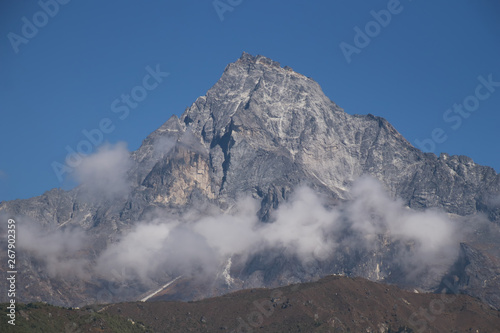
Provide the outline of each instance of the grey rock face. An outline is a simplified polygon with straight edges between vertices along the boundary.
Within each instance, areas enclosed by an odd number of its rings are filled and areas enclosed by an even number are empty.
[[[0,203],[0,214],[29,217],[48,231],[76,226],[83,228],[91,237],[92,252],[83,254],[92,260],[122,234],[157,209],[167,210],[175,216],[202,203],[213,203],[225,210],[244,194],[260,200],[259,219],[269,223],[271,212],[287,199],[298,185],[307,185],[328,198],[331,205],[335,205],[350,199],[349,189],[356,179],[367,174],[379,179],[392,197],[402,199],[407,206],[417,210],[435,207],[462,216],[484,212],[493,223],[499,223],[500,207],[493,199],[500,193],[500,180],[493,168],[477,165],[469,157],[427,154],[416,149],[384,119],[371,115],[350,115],[325,96],[316,82],[263,56],[254,56],[244,53],[239,60],[227,66],[221,78],[205,95],[198,98],[179,118],[174,116],[146,138],[140,148],[131,155],[135,165],[129,172],[132,189],[127,198],[93,201],[86,198],[82,186],[70,191],[52,190],[39,197]],[[272,285],[305,280],[327,274],[342,271],[375,279],[376,261],[342,255],[332,262],[304,268],[292,259],[278,257],[272,260],[255,257],[242,269],[241,280],[248,281],[240,286]],[[21,263],[31,284],[44,280],[49,282],[43,290],[29,289],[23,293],[23,300],[33,300],[38,296],[52,303],[70,305],[98,300],[93,294],[108,282],[96,279],[86,283],[76,292],[69,281],[67,287],[56,286],[58,280],[44,275],[37,262],[27,255]],[[124,300],[132,294],[116,289],[110,301]],[[464,287],[464,291],[476,296],[481,291]],[[482,260],[469,255],[471,261],[482,267]],[[390,256],[391,248],[386,248],[380,256]],[[498,298],[487,298],[499,306]],[[137,286],[136,294],[146,291]],[[472,275],[466,269],[463,274]],[[402,279],[392,278],[396,283]]]
[[[451,213],[466,215],[482,211],[495,219],[498,208],[488,203],[487,198],[499,191],[498,176],[492,168],[477,165],[469,157],[426,154],[416,149],[407,141],[383,118],[372,116],[349,115],[325,96],[316,82],[290,70],[281,69],[278,63],[264,57],[245,54],[236,62],[227,66],[221,79],[202,97],[186,110],[177,123],[173,118],[151,136],[158,137],[160,133],[190,130],[208,154],[210,179],[212,184],[211,193],[218,198],[234,198],[236,193],[251,191],[259,197],[272,192],[279,202],[282,198],[279,188],[286,192],[302,181],[325,191],[335,198],[349,199],[348,190],[353,181],[363,174],[370,174],[384,183],[393,196],[403,198],[412,209],[440,207]],[[139,153],[150,148],[146,145],[139,149]]]
[[[479,244],[475,245],[462,244],[462,248],[461,259],[458,263],[457,271],[458,275],[458,288],[468,294],[473,295],[490,304],[498,308],[500,304],[500,295],[496,291],[500,290],[500,283],[499,279],[500,275],[498,256],[491,256],[492,251],[498,255],[498,242],[491,244]],[[493,244],[493,250],[487,248]]]

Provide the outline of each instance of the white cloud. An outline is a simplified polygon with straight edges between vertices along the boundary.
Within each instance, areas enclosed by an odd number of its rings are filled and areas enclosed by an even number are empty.
[[[170,137],[160,137],[154,141],[153,146],[153,156],[157,158],[160,158],[171,151],[173,147],[175,147],[176,142],[174,138]]]
[[[274,215],[275,221],[269,224],[264,224],[260,230],[262,235],[260,237],[266,240],[268,247],[282,246],[298,256],[304,260],[313,257],[319,259],[326,259],[334,251],[338,244],[333,238],[336,232],[340,231],[341,225],[339,220],[340,214],[335,210],[331,210],[327,209],[318,195],[308,188],[299,188],[295,193],[290,202],[282,204]]]
[[[208,154],[207,148],[202,144],[200,137],[196,136],[192,131],[189,126],[182,134],[178,139],[170,136],[163,136],[155,139],[153,146],[153,156],[157,158],[161,158],[170,152],[175,146],[204,155]]]
[[[400,244],[391,264],[397,264],[414,279],[420,274],[442,274],[454,261],[458,253],[457,230],[445,214],[434,211],[417,212],[404,207],[401,202],[389,197],[378,182],[370,178],[364,178],[356,182],[351,191],[352,200],[344,205],[331,209],[326,208],[320,197],[309,188],[298,188],[289,202],[283,203],[273,215],[273,223],[261,223],[256,216],[259,206],[258,202],[249,198],[241,200],[231,209],[231,213],[213,213],[203,216],[192,212],[185,215],[182,222],[161,216],[150,222],[146,221],[141,222],[118,242],[109,246],[98,261],[97,269],[105,274],[124,266],[136,271],[136,275],[144,279],[165,274],[212,274],[229,256],[236,255],[244,259],[263,250],[270,254],[275,250],[285,251],[289,255],[296,256],[305,263],[311,260],[326,260],[348,247],[354,251],[364,252],[379,249],[382,245],[379,236],[383,235],[394,244]]]
[[[351,200],[333,208],[327,208],[321,197],[308,187],[297,188],[288,202],[283,202],[271,216],[272,223],[263,223],[256,217],[261,203],[251,198],[242,198],[227,212],[221,212],[219,208],[211,206],[194,208],[181,216],[174,217],[166,212],[158,211],[150,218],[138,222],[116,242],[110,244],[98,256],[94,265],[90,269],[87,261],[79,258],[85,257],[85,238],[81,232],[60,231],[45,235],[41,230],[26,227],[21,233],[20,245],[45,263],[50,276],[87,276],[89,271],[93,276],[113,281],[138,279],[148,286],[154,280],[163,279],[167,276],[190,275],[209,279],[215,277],[229,257],[233,256],[233,267],[239,267],[252,256],[259,253],[271,256],[280,253],[298,258],[306,267],[311,263],[347,258],[354,253],[371,258],[377,253],[382,256],[381,269],[397,267],[407,275],[408,282],[420,282],[421,277],[427,277],[426,281],[438,280],[457,258],[459,246],[458,222],[450,220],[446,214],[434,210],[414,211],[404,206],[401,201],[390,198],[378,182],[370,178],[363,178],[355,182],[351,190]],[[84,161],[80,173],[85,185],[93,191],[107,191],[108,195],[122,192],[128,184],[124,181],[128,167],[128,154],[123,145],[106,147]],[[387,257],[383,255],[389,247],[393,248]],[[104,187],[98,182],[106,182]]]
[[[390,198],[384,190],[379,182],[371,178],[363,178],[355,183],[351,192],[354,199],[347,204],[346,215],[353,227],[364,241],[361,245],[370,249],[376,249],[379,244],[373,236],[378,235],[384,235],[394,242],[400,242],[394,262],[398,263],[406,272],[408,280],[421,274],[439,275],[445,272],[458,256],[460,234],[456,222],[452,221],[445,213],[437,210],[415,211],[403,206],[401,201]]]
[[[53,230],[49,232],[43,230],[34,222],[26,218],[16,219],[17,224],[19,228],[18,237],[18,245],[19,249],[29,252],[32,256],[44,263],[46,267],[46,271],[50,277],[59,277],[85,279],[90,278],[90,266],[88,260],[82,258],[79,251],[83,249],[87,243],[86,236],[82,230],[69,229],[63,230]]]
[[[82,161],[75,169],[75,178],[92,197],[99,197],[112,198],[126,196],[130,188],[130,184],[127,178],[127,173],[130,169],[132,164],[128,150],[125,143],[118,143],[115,145],[108,144],[103,146],[94,154],[83,157]]]

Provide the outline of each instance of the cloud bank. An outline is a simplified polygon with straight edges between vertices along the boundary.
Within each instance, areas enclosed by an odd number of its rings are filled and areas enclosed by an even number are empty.
[[[334,259],[339,252],[374,254],[389,243],[396,251],[390,259],[391,266],[397,266],[412,278],[417,278],[422,274],[441,275],[456,260],[459,248],[457,226],[446,214],[431,210],[419,212],[405,208],[402,202],[390,198],[383,189],[379,182],[371,178],[363,178],[355,183],[351,191],[352,200],[338,207],[329,209],[314,191],[305,187],[299,188],[288,202],[282,204],[272,215],[272,223],[261,223],[256,216],[260,203],[250,198],[241,199],[228,213],[213,213],[202,216],[192,213],[180,219],[159,216],[149,221],[141,221],[118,242],[110,245],[97,260],[96,270],[107,277],[114,271],[126,270],[135,273],[130,276],[150,283],[151,278],[167,275],[176,276],[180,274],[212,276],[228,258],[236,256],[244,261],[258,253],[266,253],[270,255],[275,251],[297,258],[304,264],[311,261],[326,262]]]
[[[425,276],[441,277],[458,257],[460,235],[456,222],[438,210],[416,211],[408,209],[401,201],[391,198],[376,179],[364,176],[354,183],[350,191],[351,199],[331,209],[319,194],[306,187],[298,187],[287,202],[283,202],[271,215],[270,223],[263,223],[256,217],[261,203],[249,197],[240,199],[228,212],[222,212],[219,207],[211,206],[190,210],[178,218],[158,210],[151,218],[136,222],[131,229],[97,255],[91,265],[84,236],[81,232],[57,230],[49,235],[34,227],[26,227],[19,245],[46,264],[49,276],[66,276],[84,278],[95,277],[111,280],[137,280],[146,285],[154,285],[154,281],[180,275],[199,276],[210,278],[219,275],[228,259],[233,257],[233,267],[239,265],[240,270],[255,255],[272,257],[277,254],[292,258],[307,267],[312,263],[322,263],[329,267],[341,267],[344,258],[361,261],[377,257],[382,271],[398,270],[404,273],[408,281],[417,281]],[[112,199],[128,195],[131,186],[127,175],[132,166],[132,161],[124,143],[101,146],[95,154],[85,157],[75,171],[76,178],[90,197]],[[192,150],[200,144],[189,131],[183,137],[154,142],[153,155],[159,158],[167,154],[177,145]]]

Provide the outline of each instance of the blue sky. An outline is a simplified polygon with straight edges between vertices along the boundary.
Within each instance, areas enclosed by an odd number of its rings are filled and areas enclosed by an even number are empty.
[[[73,182],[59,179],[53,169],[54,162],[64,163],[68,147],[74,150],[85,137],[82,131],[93,131],[105,118],[103,142],[127,142],[129,151],[137,149],[144,138],[174,114],[180,115],[198,96],[203,95],[218,80],[227,64],[238,59],[243,51],[267,56],[319,82],[327,96],[351,114],[373,114],[387,118],[411,143],[424,142],[426,150],[471,156],[475,162],[500,170],[499,126],[500,122],[500,87],[486,81],[500,82],[500,2],[493,0],[424,1],[420,0],[322,1],[217,0],[194,0],[172,1],[96,1],[58,0],[25,1],[3,0],[0,5],[0,201],[32,197],[56,187],[71,188]],[[126,114],[113,111],[111,104],[118,98],[117,107],[126,105],[120,101],[122,94],[130,94],[134,90],[140,101]],[[153,77],[146,78],[150,71],[169,72],[155,81]]]

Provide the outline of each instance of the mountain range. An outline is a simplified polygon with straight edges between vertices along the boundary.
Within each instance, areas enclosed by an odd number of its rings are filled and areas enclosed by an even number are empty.
[[[47,302],[67,306],[140,300],[196,300],[242,289],[283,286],[312,281],[334,274],[393,284],[410,291],[460,293],[475,297],[496,309],[500,308],[500,178],[493,168],[476,164],[470,157],[425,153],[414,147],[385,119],[372,115],[349,114],[328,98],[314,80],[268,58],[244,53],[237,61],[228,65],[218,82],[179,116],[173,116],[145,139],[139,149],[129,153],[124,144],[106,145],[74,167],[74,176],[82,184],[71,190],[53,189],[36,198],[0,202],[0,219],[14,218],[18,227],[19,302]],[[1,294],[0,301],[6,302],[6,295]]]

